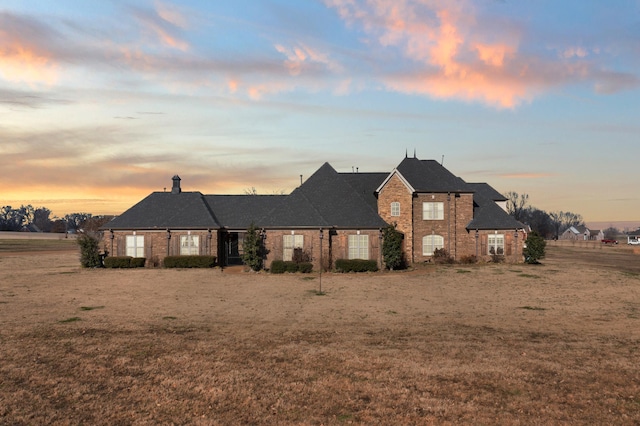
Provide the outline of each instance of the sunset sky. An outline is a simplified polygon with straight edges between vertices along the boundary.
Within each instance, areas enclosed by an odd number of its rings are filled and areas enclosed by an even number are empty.
[[[327,161],[340,172],[391,171],[408,153],[422,159],[436,159],[467,182],[488,182],[501,192],[529,193],[530,204],[547,211],[566,210],[581,214],[586,221],[640,221],[640,1],[568,0],[557,1],[475,0],[365,0],[105,1],[71,0],[43,1],[1,0],[0,11],[0,205],[44,205],[60,216],[68,213],[119,214],[151,192],[170,188],[172,175],[180,174],[183,190],[225,194],[242,193],[253,186],[261,194],[292,190]]]

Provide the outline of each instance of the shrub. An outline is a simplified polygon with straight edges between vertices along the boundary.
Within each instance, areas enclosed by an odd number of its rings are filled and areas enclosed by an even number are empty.
[[[285,266],[286,272],[294,273],[298,271],[298,265],[296,262],[290,261],[285,261]]]
[[[131,260],[134,259],[130,256],[113,256],[111,257],[106,257],[104,260],[104,266],[107,268],[131,268]]]
[[[500,263],[504,262],[505,258],[502,254],[498,254],[492,253],[490,254],[491,258],[491,262],[494,263]]]
[[[478,260],[476,256],[474,255],[464,255],[466,256],[462,256],[459,261],[462,264],[474,264],[478,262]]]
[[[435,263],[442,264],[450,264],[454,263],[454,260],[447,251],[443,248],[444,249],[436,249],[434,250],[432,258]]]
[[[144,267],[146,262],[146,258],[142,257],[134,257],[136,258],[132,258],[130,264],[131,267],[134,268]]]
[[[168,256],[164,258],[164,268],[210,268],[215,266],[216,258],[215,256],[201,255],[186,255],[182,256]]]
[[[259,271],[263,266],[264,248],[262,242],[262,238],[258,230],[252,222],[244,236],[243,245],[242,261],[254,271]]]
[[[280,260],[273,260],[271,264],[270,272],[276,274],[281,274],[285,272],[286,270],[286,266],[284,261]]]
[[[310,273],[313,269],[312,263],[308,262],[302,262],[298,263],[294,261],[286,261],[274,260],[271,264],[270,272],[276,274],[280,274],[285,272],[292,273],[300,272],[303,273]]]
[[[531,264],[535,264],[539,263],[539,259],[544,258],[545,254],[546,242],[542,236],[535,231],[532,231],[525,242],[527,246],[523,249],[523,253],[525,260],[525,262]]]
[[[353,259],[337,259],[335,263],[336,269],[339,272],[374,272],[378,270],[377,262],[375,260]]]
[[[310,262],[300,262],[302,263],[298,263],[298,272],[305,273],[311,273],[313,269],[313,264]]]
[[[383,260],[386,267],[391,270],[404,268],[404,257],[402,249],[402,244],[403,234],[396,229],[396,224],[390,225],[383,230],[383,242],[382,246]]]
[[[90,235],[86,234],[81,234],[77,239],[77,243],[80,247],[80,262],[82,267],[101,267],[102,263],[99,251],[99,243],[98,239]]]

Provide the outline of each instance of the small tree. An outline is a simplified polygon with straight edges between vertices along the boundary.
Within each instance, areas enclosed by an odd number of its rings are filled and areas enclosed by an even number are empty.
[[[261,237],[259,232],[255,225],[251,222],[243,241],[243,248],[242,261],[254,271],[259,271],[263,266],[263,254],[264,252]]]
[[[77,242],[80,247],[80,262],[82,266],[87,268],[98,267],[102,266],[99,249],[99,240],[91,235],[86,234],[82,234],[77,238]]]
[[[403,234],[397,230],[396,225],[397,224],[386,226],[383,232],[383,243],[382,247],[383,259],[385,265],[389,270],[399,269],[404,266],[404,260],[402,248],[402,244]]]
[[[539,263],[539,259],[544,258],[545,254],[546,240],[538,233],[534,231],[529,234],[529,235],[525,242],[527,247],[523,249],[523,254],[525,258],[525,262],[531,264],[535,264]]]

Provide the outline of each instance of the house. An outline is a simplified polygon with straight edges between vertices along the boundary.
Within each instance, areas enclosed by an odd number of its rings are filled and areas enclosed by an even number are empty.
[[[574,225],[576,226],[571,226],[567,229],[560,235],[559,239],[564,240],[594,240],[599,241],[604,239],[604,232],[601,230],[591,230],[583,225]]]
[[[627,233],[627,244],[632,244],[634,245],[639,244],[640,240],[640,229],[638,229],[638,230],[630,232]]]
[[[148,265],[159,265],[166,255],[207,254],[217,256],[219,264],[224,266],[241,263],[243,240],[249,226],[253,224],[258,228],[266,251],[265,266],[269,266],[273,260],[291,260],[295,249],[300,249],[310,257],[318,269],[322,257],[326,269],[331,268],[337,259],[351,258],[375,260],[382,266],[382,230],[390,224],[396,224],[398,230],[404,234],[403,254],[409,263],[419,263],[431,260],[435,249],[444,249],[455,259],[472,256],[489,259],[491,255],[503,256],[513,262],[522,261],[522,246],[526,236],[523,225],[506,213],[506,198],[486,183],[468,183],[453,174],[436,161],[406,157],[391,173],[340,173],[327,162],[289,195],[206,195],[199,192],[182,191],[180,178],[176,175],[170,192],[154,192],[104,226],[104,248],[113,256],[125,255],[148,258]]]

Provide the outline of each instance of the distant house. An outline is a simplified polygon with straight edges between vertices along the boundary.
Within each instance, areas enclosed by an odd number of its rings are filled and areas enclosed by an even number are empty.
[[[575,226],[571,226],[567,229],[560,235],[560,239],[565,240],[583,240],[581,241],[594,240],[599,241],[604,239],[604,232],[601,230],[591,230],[583,225],[577,225]]]
[[[259,228],[267,252],[265,263],[267,267],[275,260],[291,260],[295,249],[301,249],[311,257],[316,268],[320,267],[320,249],[326,268],[332,268],[336,259],[374,259],[382,266],[382,230],[389,224],[397,224],[397,229],[404,234],[403,248],[406,260],[410,263],[428,262],[436,249],[445,249],[455,260],[467,256],[482,258],[498,255],[515,262],[522,260],[522,245],[526,236],[523,225],[507,214],[504,208],[507,199],[486,183],[468,183],[451,173],[436,161],[406,157],[391,173],[339,173],[327,162],[289,195],[205,195],[199,192],[184,192],[181,188],[181,179],[175,175],[171,192],[154,192],[101,228],[105,231],[104,247],[113,255],[145,256],[151,264],[160,264],[166,255],[206,254],[217,256],[221,266],[241,263],[243,241],[247,228],[252,224]]]
[[[630,232],[627,233],[627,243],[630,244],[636,244],[639,240],[640,242],[640,229],[638,229],[638,230]]]

